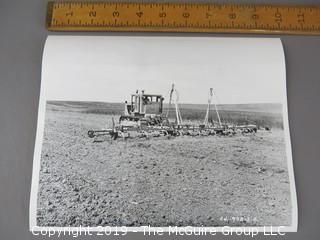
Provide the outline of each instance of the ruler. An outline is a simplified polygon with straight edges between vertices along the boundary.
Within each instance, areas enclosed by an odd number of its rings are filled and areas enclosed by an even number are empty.
[[[197,32],[220,33],[245,33],[268,34],[293,34],[316,35],[320,35],[320,6],[280,5],[253,5],[231,4],[212,4],[190,3],[150,3],[96,2],[48,2],[46,25],[48,30],[53,31],[118,31],[136,32],[140,31],[145,32]]]

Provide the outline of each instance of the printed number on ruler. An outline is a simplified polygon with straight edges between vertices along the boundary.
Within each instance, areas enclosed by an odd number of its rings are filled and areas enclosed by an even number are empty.
[[[48,3],[47,24],[48,30],[67,31],[153,31],[176,32],[224,32],[247,33],[261,33],[265,34],[272,33],[303,34],[320,34],[320,7],[316,6],[297,6],[257,5],[213,4],[188,4],[166,3],[89,3],[52,2]]]

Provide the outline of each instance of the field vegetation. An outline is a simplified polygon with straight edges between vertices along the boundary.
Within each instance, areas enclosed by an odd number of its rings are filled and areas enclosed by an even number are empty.
[[[95,142],[87,136],[88,130],[104,128],[110,122],[112,117],[118,118],[123,108],[122,104],[82,102],[49,102],[47,105],[42,149],[37,210],[37,222],[39,226],[54,226],[59,227],[84,226],[194,226],[288,226],[291,221],[291,211],[290,188],[286,156],[284,134],[283,129],[272,129],[272,131],[259,131],[255,134],[237,134],[233,136],[182,136],[169,139],[165,137],[146,139],[111,140],[110,136],[106,136],[104,142]],[[261,108],[250,106],[238,106],[233,108],[220,106],[223,110],[222,118],[240,123],[247,118],[262,124],[281,123],[278,112],[266,112]],[[196,109],[187,105],[182,106],[182,116],[186,119],[202,119],[205,107],[201,106]]]

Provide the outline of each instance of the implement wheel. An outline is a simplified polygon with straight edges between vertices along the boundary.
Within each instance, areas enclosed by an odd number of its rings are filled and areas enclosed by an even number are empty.
[[[110,132],[111,137],[114,141],[115,140],[118,138],[118,132]]]
[[[89,130],[88,132],[88,136],[89,138],[93,138],[94,136],[94,131],[93,130]]]

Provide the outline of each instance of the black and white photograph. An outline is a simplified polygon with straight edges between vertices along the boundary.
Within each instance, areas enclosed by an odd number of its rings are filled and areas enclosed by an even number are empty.
[[[281,41],[275,38],[144,37],[70,36],[48,36],[45,46],[42,63],[42,75],[30,204],[30,227],[72,227],[125,226],[139,231],[144,226],[167,228],[171,226],[216,227],[282,227],[287,231],[297,231],[297,203],[292,160],[287,107],[285,58]]]

